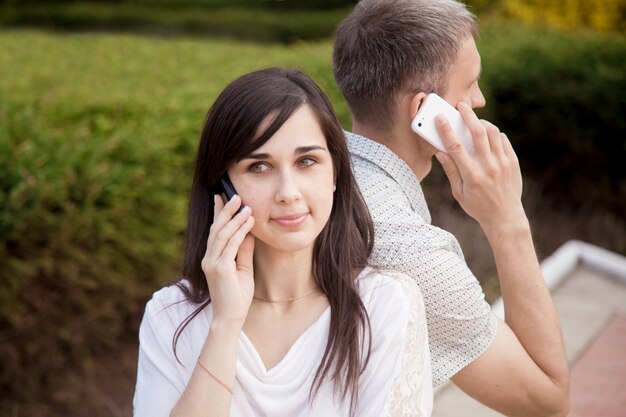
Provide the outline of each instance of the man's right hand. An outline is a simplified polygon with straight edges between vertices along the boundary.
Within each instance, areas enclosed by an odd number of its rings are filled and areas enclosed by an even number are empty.
[[[523,224],[527,222],[521,201],[522,179],[518,159],[506,135],[490,122],[478,119],[473,110],[465,103],[461,102],[457,106],[472,136],[475,149],[474,154],[470,155],[459,140],[454,134],[450,125],[444,117],[436,118],[438,129],[448,153],[439,152],[435,155],[442,165],[451,185],[453,195],[465,211],[481,225],[487,234],[492,230]]]

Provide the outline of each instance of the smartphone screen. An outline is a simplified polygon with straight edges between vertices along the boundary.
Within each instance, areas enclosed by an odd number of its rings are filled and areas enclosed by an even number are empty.
[[[464,145],[469,154],[473,154],[474,148],[472,138],[468,128],[467,128],[461,115],[454,107],[436,94],[432,93],[427,95],[420,107],[411,125],[412,130],[440,151],[447,152],[436,126],[435,117],[440,114],[444,115],[450,124],[456,136]]]
[[[226,201],[230,201],[234,195],[238,194],[237,193],[230,179],[226,173],[220,178],[220,183],[224,194],[226,198]],[[242,203],[236,213],[237,214],[242,211],[245,206]]]

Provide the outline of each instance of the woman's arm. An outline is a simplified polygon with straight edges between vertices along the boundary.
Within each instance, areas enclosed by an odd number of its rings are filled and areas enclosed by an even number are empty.
[[[425,310],[423,299],[415,281],[407,276],[398,274],[396,279],[400,284],[409,302],[408,320],[402,350],[397,366],[393,384],[387,398],[386,412],[388,416],[410,415],[417,417],[427,417],[431,415],[433,406],[433,390],[432,373]]]
[[[230,412],[233,385],[235,376],[238,339],[251,303],[254,289],[252,258],[254,244],[253,237],[248,234],[254,223],[250,210],[247,206],[239,214],[235,214],[241,203],[240,197],[235,196],[224,206],[219,196],[215,196],[215,216],[207,242],[207,250],[202,261],[202,268],[206,276],[213,309],[213,319],[204,345],[192,375],[182,395],[170,415],[189,417],[199,416],[208,417],[228,416]]]
[[[365,300],[370,319],[372,334],[372,349],[369,361],[360,379],[360,388],[357,412],[358,416],[409,415],[419,417],[429,417],[432,410],[432,375],[423,300],[416,283],[403,274],[392,272],[382,272],[374,283],[369,302]]]
[[[191,377],[182,395],[172,411],[170,416],[229,416],[232,394],[231,390],[235,379],[236,357],[238,340],[241,329],[231,323],[218,323],[213,321],[209,330],[208,336]]]

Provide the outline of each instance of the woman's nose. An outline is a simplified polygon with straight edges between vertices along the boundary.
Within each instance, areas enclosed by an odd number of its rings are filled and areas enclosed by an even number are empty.
[[[278,182],[276,192],[276,201],[283,203],[291,203],[300,199],[301,195],[297,181],[293,173],[288,172],[284,172],[279,175]]]

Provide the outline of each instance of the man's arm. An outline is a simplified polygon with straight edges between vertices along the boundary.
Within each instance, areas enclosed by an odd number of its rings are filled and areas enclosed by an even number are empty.
[[[548,289],[544,282],[533,244],[529,223],[521,203],[522,183],[518,160],[506,136],[490,123],[478,120],[469,106],[460,104],[459,109],[474,138],[475,152],[471,157],[465,150],[458,139],[454,137],[447,121],[437,122],[449,154],[436,154],[450,181],[453,194],[464,210],[481,224],[491,246],[498,271],[505,309],[505,322],[500,324],[495,340],[486,352],[452,378],[453,382],[472,397],[492,408],[509,416],[565,416],[568,410],[569,372],[559,320]]]

